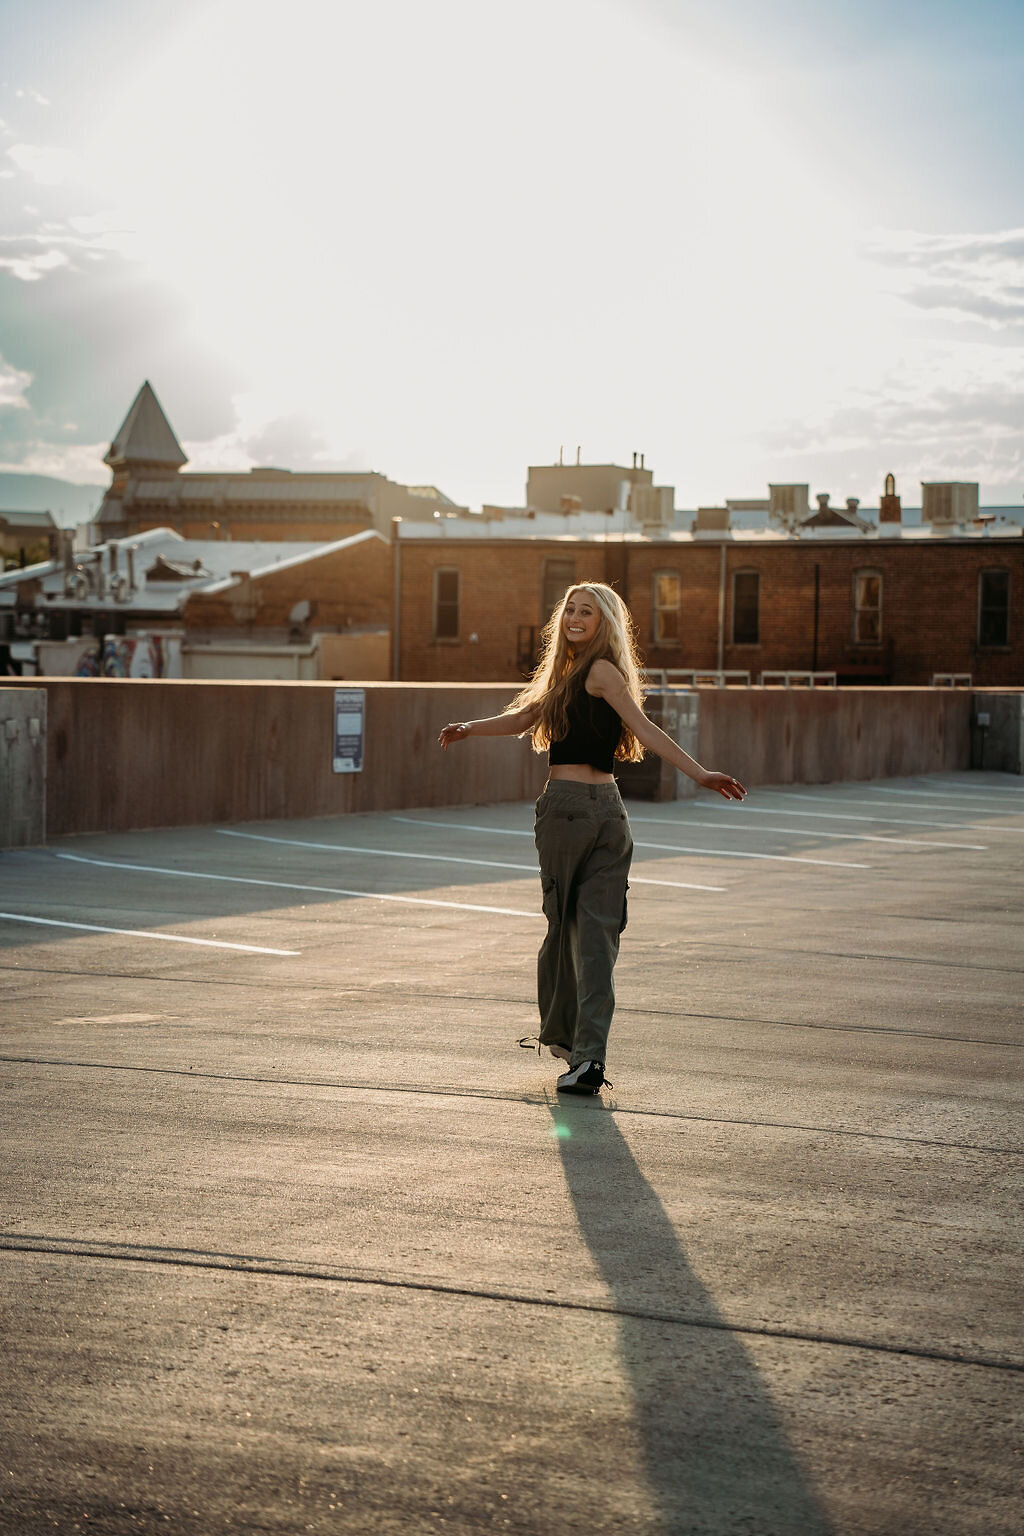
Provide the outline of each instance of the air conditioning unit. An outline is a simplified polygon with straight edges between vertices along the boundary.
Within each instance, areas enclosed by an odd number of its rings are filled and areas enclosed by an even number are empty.
[[[658,531],[670,529],[674,520],[674,487],[661,487],[645,485],[633,485],[630,497],[630,511],[633,522],[645,530]]]
[[[979,487],[977,482],[922,482],[922,523],[936,525],[953,525],[969,523],[977,517]]]

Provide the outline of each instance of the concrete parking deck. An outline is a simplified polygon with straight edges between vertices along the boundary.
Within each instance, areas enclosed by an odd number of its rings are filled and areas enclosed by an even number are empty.
[[[608,1069],[616,1087],[595,1101],[557,1102],[554,1062],[515,1048],[536,1027],[531,983],[542,926],[526,805],[73,838],[0,860],[4,1205],[0,1259],[5,1357],[2,1532],[344,1533],[615,1532],[1018,1536],[1021,1529],[1020,1130],[1024,789],[1009,776],[964,775],[757,792],[744,804],[631,805],[637,851]]]

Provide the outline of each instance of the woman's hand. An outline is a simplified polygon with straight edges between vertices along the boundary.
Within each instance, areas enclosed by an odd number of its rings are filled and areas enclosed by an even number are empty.
[[[724,773],[709,771],[705,771],[697,781],[700,787],[718,792],[726,799],[741,801],[745,798],[746,790],[738,780]]]
[[[469,725],[465,723],[450,723],[443,728],[439,735],[438,741],[443,750],[447,750],[449,746],[456,742],[464,740],[469,734]]]

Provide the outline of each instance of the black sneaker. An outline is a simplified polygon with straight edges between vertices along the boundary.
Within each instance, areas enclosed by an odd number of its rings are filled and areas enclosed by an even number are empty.
[[[556,1087],[559,1092],[578,1094],[596,1094],[603,1085],[613,1086],[605,1077],[603,1064],[593,1061],[584,1061],[556,1079]]]

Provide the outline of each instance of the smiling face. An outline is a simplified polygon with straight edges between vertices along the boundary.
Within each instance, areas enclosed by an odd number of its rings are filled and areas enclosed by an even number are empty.
[[[576,589],[570,593],[565,603],[562,618],[562,630],[569,645],[574,651],[583,649],[595,638],[601,625],[601,613],[591,595],[584,589]]]

